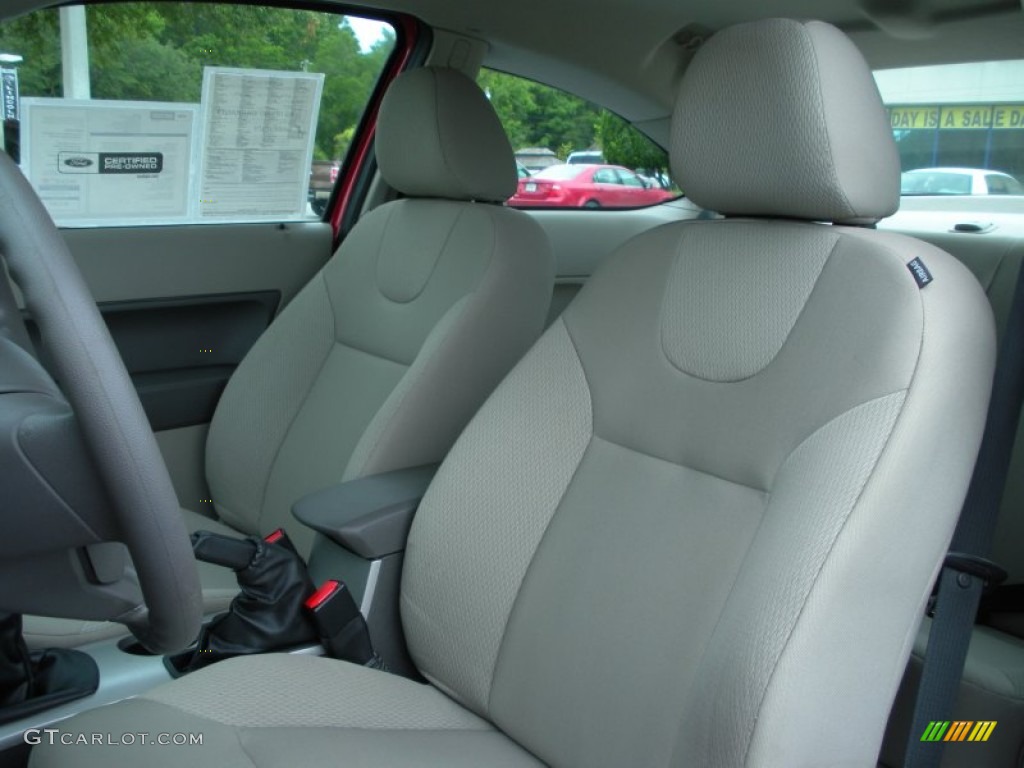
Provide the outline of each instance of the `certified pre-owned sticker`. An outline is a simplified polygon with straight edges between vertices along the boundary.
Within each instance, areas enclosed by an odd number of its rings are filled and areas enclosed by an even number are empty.
[[[65,174],[158,174],[163,170],[163,154],[158,152],[92,153],[86,152],[58,152],[58,172]]]

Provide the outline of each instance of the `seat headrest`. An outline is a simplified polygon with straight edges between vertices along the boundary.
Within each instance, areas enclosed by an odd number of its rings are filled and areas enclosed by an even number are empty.
[[[888,118],[869,67],[850,39],[828,23],[771,19],[737,25],[715,34],[696,54],[683,76],[673,118],[671,153],[673,173],[691,199],[703,207],[728,215],[770,216],[849,223],[869,223],[892,214],[899,208],[900,163]]]
[[[391,84],[381,104],[376,133],[376,154],[380,173],[390,186],[407,196],[495,202],[505,200],[516,192],[517,172],[512,148],[493,108],[481,89],[470,79],[456,70],[432,67],[425,67],[404,73]]]

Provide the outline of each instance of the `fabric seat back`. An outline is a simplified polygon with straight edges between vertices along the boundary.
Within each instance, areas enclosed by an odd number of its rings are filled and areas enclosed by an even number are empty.
[[[406,197],[365,214],[329,262],[294,299],[252,349],[227,386],[212,422],[207,447],[207,474],[218,517],[240,531],[264,533],[286,524],[299,547],[308,548],[312,533],[292,522],[290,506],[305,494],[348,479],[441,460],[474,411],[542,331],[553,285],[553,261],[546,235],[530,217],[500,204],[515,191],[517,173],[511,148],[489,102],[473,82],[454,70],[426,68],[404,74],[391,86],[382,105],[377,131],[377,155],[382,176]]]
[[[417,515],[407,550],[401,605],[412,656],[428,679],[551,765],[872,765],[924,601],[951,535],[980,440],[993,364],[993,322],[983,292],[965,268],[942,251],[908,238],[828,222],[865,224],[891,213],[898,204],[899,166],[886,115],[869,71],[853,45],[831,25],[775,20],[731,27],[704,44],[684,76],[674,119],[673,172],[696,203],[728,215],[724,220],[669,224],[630,241],[602,268],[481,409],[450,452]]]

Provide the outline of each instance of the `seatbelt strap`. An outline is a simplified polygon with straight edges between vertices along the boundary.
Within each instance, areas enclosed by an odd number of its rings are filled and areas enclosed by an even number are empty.
[[[941,760],[946,734],[944,728],[931,724],[946,721],[954,706],[980,600],[985,584],[995,584],[1005,579],[1005,572],[986,560],[991,548],[1024,398],[1024,271],[1023,267],[1018,274],[1013,300],[998,359],[984,433],[974,473],[939,581],[938,595],[905,755],[904,768],[937,768]]]

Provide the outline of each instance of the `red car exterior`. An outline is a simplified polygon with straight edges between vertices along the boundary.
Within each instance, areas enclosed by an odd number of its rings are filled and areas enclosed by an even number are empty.
[[[516,194],[508,200],[508,205],[515,207],[603,207],[626,208],[652,205],[673,198],[674,194],[667,190],[649,186],[634,172],[623,167],[610,165],[558,165],[547,168],[532,176],[520,179]]]

